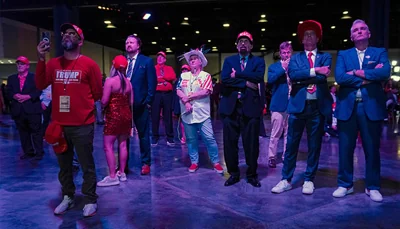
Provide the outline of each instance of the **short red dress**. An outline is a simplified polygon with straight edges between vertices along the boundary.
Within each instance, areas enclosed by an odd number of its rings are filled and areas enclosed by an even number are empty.
[[[110,98],[109,104],[105,107],[105,120],[104,135],[130,135],[131,130],[132,126],[132,113],[130,107],[130,94],[115,93],[111,93]]]

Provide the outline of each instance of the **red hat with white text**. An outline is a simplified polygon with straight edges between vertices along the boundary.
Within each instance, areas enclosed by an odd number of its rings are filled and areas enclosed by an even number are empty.
[[[247,38],[248,38],[251,43],[253,43],[253,39],[252,35],[248,32],[246,31],[244,31],[240,33],[237,37],[236,43],[240,38],[246,37]]]

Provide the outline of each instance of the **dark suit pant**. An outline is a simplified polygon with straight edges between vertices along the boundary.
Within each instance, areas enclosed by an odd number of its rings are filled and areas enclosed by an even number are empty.
[[[373,121],[369,120],[365,112],[368,112],[364,109],[364,105],[361,101],[360,103],[355,103],[355,107],[349,120],[345,121],[338,120],[339,134],[339,161],[338,184],[341,187],[349,188],[353,186],[353,168],[354,160],[353,156],[358,134],[359,131],[360,133],[365,156],[366,166],[366,188],[373,190],[380,190],[380,154],[379,150],[380,146],[380,140],[382,129],[382,121]]]
[[[75,193],[75,186],[73,180],[73,169],[74,149],[75,149],[83,174],[82,194],[84,194],[85,200],[85,204],[97,202],[96,185],[97,183],[95,165],[93,154],[94,128],[94,124],[88,124],[90,125],[76,126],[64,126],[64,132],[68,147],[66,152],[57,155],[56,153],[60,169],[58,176],[60,182],[62,186],[62,195],[68,195],[69,197],[73,197]]]
[[[318,167],[321,148],[322,139],[324,132],[324,116],[319,112],[318,108],[317,101],[307,101],[303,112],[298,114],[290,114],[288,122],[288,129],[287,142],[282,171],[282,178],[291,181],[295,170],[298,151],[304,128],[306,128],[307,134],[308,152],[307,167],[304,176],[304,181],[313,181],[315,177]]]
[[[52,104],[51,102],[50,102],[47,108],[43,111],[43,115],[42,130],[42,136],[46,135],[45,134],[45,132],[49,124],[51,116]]]
[[[245,155],[246,163],[248,168],[246,173],[247,177],[257,177],[257,172],[259,152],[259,144],[260,122],[260,117],[253,118],[249,117],[243,115],[243,109],[240,103],[237,103],[236,107],[233,113],[229,116],[221,115],[223,122],[223,131],[224,153],[225,160],[229,175],[240,177],[239,162],[239,150],[238,146],[239,136],[242,135],[242,141]]]
[[[162,107],[163,110],[163,121],[167,138],[168,141],[172,142],[174,137],[173,128],[172,115],[172,111],[173,95],[172,91],[164,92],[160,91],[156,91],[154,101],[152,105],[151,115],[152,121],[152,131],[153,139],[158,140],[160,135],[159,134],[160,113]]]
[[[149,108],[148,110],[145,106],[141,106],[139,107],[134,107],[133,112],[133,119],[138,132],[139,138],[142,165],[146,165],[145,164],[150,166],[151,162],[151,157],[150,138],[149,115]],[[128,151],[127,166],[126,166],[128,169],[130,139],[129,137],[127,140],[127,149]],[[119,152],[118,154],[118,162],[119,160]]]
[[[24,154],[32,154],[36,153],[37,155],[41,155],[44,153],[43,148],[43,137],[41,133],[41,126],[42,114],[27,114],[23,111],[20,116],[14,119],[19,132],[21,144]]]

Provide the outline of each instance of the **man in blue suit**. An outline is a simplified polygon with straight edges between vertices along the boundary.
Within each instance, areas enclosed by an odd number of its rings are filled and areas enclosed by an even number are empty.
[[[307,167],[304,176],[303,194],[312,194],[315,188],[313,183],[318,167],[322,139],[324,132],[324,123],[325,117],[332,115],[332,98],[329,92],[327,81],[327,77],[330,73],[332,57],[329,53],[323,53],[317,49],[317,43],[322,39],[322,27],[320,23],[309,19],[298,26],[298,35],[304,46],[304,50],[292,56],[288,67],[288,71],[292,87],[287,112],[289,113],[287,145],[284,157],[284,163],[282,171],[282,179],[271,191],[274,193],[281,193],[292,188],[291,183],[296,165],[296,161],[300,142],[304,129],[304,127],[307,131],[308,151]]]
[[[338,121],[339,135],[339,159],[338,188],[333,194],[334,197],[342,197],[353,192],[353,156],[358,132],[360,132],[363,147],[366,159],[366,186],[365,193],[374,201],[380,202],[383,198],[379,191],[380,187],[380,140],[382,128],[382,123],[387,114],[385,104],[386,99],[382,85],[383,82],[389,79],[391,66],[390,68],[387,51],[383,48],[370,47],[368,41],[371,35],[368,26],[363,20],[355,20],[351,28],[351,39],[354,43],[355,47],[344,51],[339,51],[335,71],[336,82],[341,86],[337,96],[335,115]]]
[[[262,115],[262,111],[264,107],[261,101],[258,84],[264,83],[265,65],[265,59],[251,55],[251,51],[253,47],[253,39],[251,34],[247,32],[241,32],[236,41],[239,54],[225,58],[221,75],[222,84],[221,97],[219,108],[220,113],[223,123],[223,131],[224,153],[225,160],[230,177],[225,183],[225,186],[230,186],[240,181],[238,142],[240,134],[242,136],[244,152],[245,152],[246,163],[248,166],[247,173],[247,182],[256,187],[261,187],[257,173],[259,150],[260,119]]]
[[[43,147],[43,136],[41,131],[42,115],[42,110],[40,98],[41,92],[35,85],[35,77],[33,73],[29,73],[30,62],[27,57],[21,56],[17,58],[16,62],[18,73],[8,77],[7,84],[7,89],[8,97],[11,101],[11,115],[15,122],[19,132],[22,149],[24,154],[19,159],[24,159],[33,158],[36,160],[41,160],[44,154]]]
[[[272,86],[272,95],[270,107],[271,115],[271,121],[272,127],[268,152],[269,159],[268,164],[270,168],[276,168],[276,158],[278,142],[284,131],[284,148],[283,153],[286,149],[288,126],[288,115],[286,112],[289,98],[290,88],[290,80],[288,76],[288,65],[293,51],[290,42],[283,42],[280,46],[280,54],[281,60],[269,66],[268,71],[268,84]]]
[[[125,47],[127,54],[128,63],[127,72],[127,76],[130,80],[133,88],[134,94],[133,115],[133,119],[139,135],[142,167],[141,171],[141,175],[146,175],[150,173],[151,157],[149,117],[150,118],[149,112],[154,99],[157,83],[157,78],[154,64],[152,59],[140,53],[140,49],[142,45],[140,38],[131,34],[126,41]],[[127,147],[129,150],[129,138],[127,141]]]

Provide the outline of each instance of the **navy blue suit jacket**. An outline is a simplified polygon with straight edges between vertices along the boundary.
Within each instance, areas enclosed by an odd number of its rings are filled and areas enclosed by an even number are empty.
[[[371,82],[368,84],[362,85],[363,81],[364,80],[354,75],[346,74],[350,71],[360,69],[359,61],[357,51],[355,48],[339,51],[336,64],[335,75],[336,81],[340,86],[337,96],[335,115],[337,119],[345,121],[349,119],[353,111],[357,90],[361,89],[364,106],[368,111],[366,114],[369,119],[373,121],[382,120],[386,117],[386,99],[383,88],[382,83],[389,79],[391,68],[389,63],[387,51],[384,48],[368,47],[364,55],[364,59],[362,65],[362,69],[364,70],[366,80]],[[375,69],[375,66],[380,63],[384,64],[382,68]]]
[[[281,64],[281,62],[279,61],[269,66],[268,71],[268,85],[272,86],[272,95],[270,107],[270,110],[274,112],[284,112],[287,110],[288,102],[288,98],[289,88],[287,83],[287,79],[285,71]]]
[[[8,77],[7,84],[7,91],[8,97],[11,102],[11,115],[14,119],[21,115],[22,112],[25,112],[27,114],[38,114],[42,113],[41,102],[40,100],[41,90],[37,89],[36,86],[33,73],[28,73],[21,92],[20,88],[20,84],[18,74],[15,74]],[[19,94],[17,93],[24,95],[28,95],[32,98],[22,103],[19,102],[13,98],[15,94]]]
[[[240,55],[238,54],[225,58],[221,74],[222,89],[221,90],[221,98],[219,106],[219,110],[222,115],[231,115],[235,108],[238,97],[238,92],[241,91],[242,95],[243,111],[245,116],[250,117],[261,117],[263,106],[258,89],[257,91],[246,87],[246,80],[257,84],[264,83],[265,66],[265,62],[263,58],[257,57],[250,54],[244,71],[241,71],[240,60]],[[232,67],[236,72],[235,78],[231,78]]]
[[[146,56],[139,53],[137,57],[131,79],[131,83],[133,88],[134,94],[134,107],[142,107],[146,105],[151,105],[154,99],[157,83],[157,78],[156,73],[155,66],[151,58]]]
[[[314,77],[310,77],[310,66],[305,51],[303,51],[292,56],[288,67],[289,77],[291,81],[292,85],[289,102],[287,110],[288,113],[293,114],[300,113],[304,110],[307,93],[307,86],[310,84],[316,84],[317,88],[317,96],[318,108],[321,114],[326,117],[332,115],[332,105],[333,101],[328,88],[326,76],[318,74]],[[315,60],[314,67],[331,66],[332,56],[328,53],[318,51]]]

